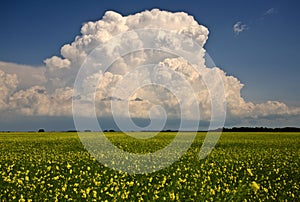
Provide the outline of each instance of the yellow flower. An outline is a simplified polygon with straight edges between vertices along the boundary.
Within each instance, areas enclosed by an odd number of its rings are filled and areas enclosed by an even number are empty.
[[[251,187],[255,193],[259,190],[260,186],[254,181],[251,183]]]
[[[253,177],[253,174],[251,170],[251,169],[248,168],[247,171],[251,177],[252,175]]]
[[[58,180],[59,178],[59,176],[55,176],[54,178],[53,176],[53,180]]]
[[[88,187],[86,190],[86,191],[87,196],[90,192],[92,190]]]
[[[92,194],[93,192],[93,197],[96,198],[97,196],[97,191],[93,191]]]
[[[134,182],[132,181],[128,183],[129,186],[133,186],[134,184]]]
[[[67,184],[66,184],[62,187],[62,191],[65,192],[67,188]]]
[[[173,200],[171,201],[175,200],[175,196],[174,192],[170,192],[169,194],[170,200]]]
[[[213,195],[215,195],[215,193],[214,189],[211,188],[210,190],[210,194]]]

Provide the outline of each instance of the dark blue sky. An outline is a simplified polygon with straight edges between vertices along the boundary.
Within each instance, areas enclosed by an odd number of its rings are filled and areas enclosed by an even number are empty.
[[[242,92],[247,101],[262,102],[268,100],[278,100],[293,106],[300,106],[300,84],[299,80],[300,70],[299,65],[300,37],[300,1],[277,0],[273,1],[239,1],[235,0],[223,1],[170,1],[166,0],[162,1],[153,0],[149,1],[134,0],[120,1],[113,0],[109,1],[83,1],[67,0],[35,1],[31,0],[21,1],[10,0],[12,1],[1,1],[0,14],[1,31],[0,36],[0,61],[12,62],[37,66],[42,64],[44,59],[54,55],[59,55],[60,47],[64,44],[72,42],[76,35],[80,35],[80,28],[83,23],[100,19],[106,10],[113,10],[125,15],[132,14],[143,10],[155,8],[172,11],[184,11],[194,16],[197,21],[210,29],[209,39],[205,47],[218,66],[223,69],[230,75],[236,76],[245,86]],[[235,36],[233,26],[238,20],[247,25],[248,29]],[[265,15],[266,11],[271,8],[275,10],[271,14]]]

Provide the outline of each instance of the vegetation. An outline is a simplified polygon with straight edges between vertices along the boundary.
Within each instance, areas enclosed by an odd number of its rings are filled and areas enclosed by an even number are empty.
[[[142,200],[181,201],[300,201],[300,133],[223,133],[219,142],[211,154],[206,159],[198,160],[198,154],[206,133],[199,133],[192,146],[182,158],[171,166],[155,173],[140,175],[131,175],[110,169],[100,164],[85,150],[76,133],[0,133],[0,201],[70,201],[75,200],[80,201],[84,200],[93,201],[138,201]],[[148,140],[135,140],[117,132],[111,133],[107,132],[107,137],[118,147],[134,152],[147,152],[161,148],[170,143],[177,133],[161,133],[157,136]]]

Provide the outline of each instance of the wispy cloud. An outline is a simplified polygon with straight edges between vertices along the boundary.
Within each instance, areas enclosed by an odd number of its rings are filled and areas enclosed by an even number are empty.
[[[236,35],[238,35],[242,32],[248,29],[249,27],[245,24],[240,21],[236,22],[233,26],[233,30]]]
[[[272,8],[268,9],[266,12],[265,10],[264,16],[276,14],[274,13],[277,13],[277,10],[275,8]]]
[[[233,26],[233,32],[234,32],[236,36],[245,31],[249,29],[248,22],[247,24],[240,21],[236,22]],[[271,16],[277,13],[278,13],[278,9],[277,9],[273,7],[271,8],[270,8],[264,11],[261,15],[257,20],[253,20],[256,21],[261,21],[268,17],[269,16]]]

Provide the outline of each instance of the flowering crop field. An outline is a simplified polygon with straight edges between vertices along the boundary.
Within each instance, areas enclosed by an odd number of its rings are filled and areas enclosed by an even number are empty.
[[[0,201],[149,201],[281,201],[300,201],[300,133],[223,133],[215,148],[207,158],[199,160],[198,154],[206,133],[198,133],[194,142],[188,151],[180,159],[170,166],[154,173],[132,175],[108,168],[96,161],[85,149],[76,133],[14,133],[0,133]],[[145,140],[136,140],[121,133],[114,132],[105,134],[115,145],[125,150],[138,153],[153,152],[164,147],[173,140],[175,133],[162,133],[152,138]]]

